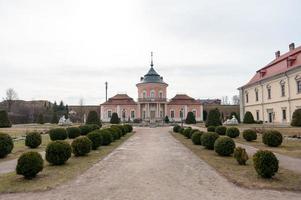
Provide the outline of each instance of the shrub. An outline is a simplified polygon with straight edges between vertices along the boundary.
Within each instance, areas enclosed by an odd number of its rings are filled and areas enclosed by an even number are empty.
[[[56,112],[54,112],[52,116],[51,123],[54,124],[58,124],[59,121],[58,116]]]
[[[257,136],[256,131],[255,131],[251,129],[246,129],[248,130],[244,130],[243,133],[243,138],[247,141],[252,141],[257,139]]]
[[[94,124],[90,124],[88,125],[90,129],[90,131],[92,131],[97,130],[101,128],[102,126],[103,125]]]
[[[183,135],[184,135],[184,133],[185,129],[181,127],[180,126],[179,133]]]
[[[117,129],[112,128],[108,128],[104,130],[110,131],[109,132],[112,136],[113,141],[118,140],[120,138],[119,134],[120,133],[115,130]]]
[[[92,126],[88,125],[82,125],[80,126],[79,127],[81,136],[82,135],[86,135],[90,132],[93,130],[91,130]]]
[[[125,125],[123,125],[122,128],[124,129],[125,133],[125,134],[129,133],[129,127]]]
[[[66,129],[68,136],[70,139],[73,139],[81,135],[81,131],[80,128],[76,127],[70,127]]]
[[[220,135],[225,135],[227,130],[228,129],[224,126],[218,126],[215,128],[215,132],[219,134]]]
[[[232,138],[225,136],[221,136],[223,137],[220,137],[215,140],[214,147],[215,152],[222,156],[227,156],[231,155],[234,151],[235,145],[235,143]]]
[[[120,130],[119,131],[120,137],[125,135],[125,133],[126,135],[125,130],[122,125],[112,125],[111,128],[115,128]]]
[[[39,172],[43,170],[43,159],[41,155],[37,152],[25,152],[27,153],[23,153],[18,159],[16,169],[16,173],[20,175],[23,175],[26,179],[30,179],[35,177]]]
[[[86,122],[86,124],[96,124],[100,126],[101,124],[100,119],[97,112],[95,111],[90,111],[88,114]]]
[[[37,121],[38,124],[44,124],[44,117],[42,113],[41,112],[38,116]]]
[[[75,138],[72,142],[71,147],[72,145],[72,151],[75,156],[83,156],[87,154],[91,151],[92,145],[92,143],[90,139],[86,136],[82,136]]]
[[[123,125],[127,128],[128,132],[132,132],[133,130],[133,126],[129,124],[128,124]]]
[[[268,130],[263,133],[262,138],[263,143],[267,145],[272,147],[276,147],[280,145],[281,145],[283,139],[282,135],[279,131],[273,130]]]
[[[247,153],[245,149],[240,147],[236,147],[234,150],[234,154],[233,155],[234,157],[237,161],[239,165],[246,165],[246,163],[249,158]]]
[[[54,128],[56,129],[51,129],[49,132],[50,139],[53,141],[56,140],[65,140],[67,137],[67,133],[65,129],[63,128]]]
[[[201,137],[201,144],[206,148],[212,150],[214,149],[214,145],[215,141],[219,136],[217,133],[211,132],[206,132],[208,133],[203,133]]]
[[[247,111],[244,116],[243,123],[250,124],[255,123],[253,116],[251,112]]]
[[[256,152],[253,157],[254,167],[256,171],[258,174],[259,175],[264,178],[270,178],[275,175],[278,170],[279,166],[279,162],[275,155],[270,151],[264,150],[260,150]]]
[[[2,133],[0,133],[0,158],[4,158],[7,154],[11,153],[12,149],[13,149],[14,145],[13,141],[10,135]]]
[[[173,128],[173,132],[178,133],[180,132],[181,126],[177,125],[176,124]]]
[[[193,112],[188,112],[186,118],[185,123],[188,124],[196,124],[196,120]]]
[[[234,127],[229,127],[226,132],[226,135],[231,138],[235,138],[239,136],[240,134],[240,132],[238,128]]]
[[[217,109],[210,110],[208,115],[206,123],[206,127],[211,126],[217,126],[222,125],[221,120],[221,118],[219,110],[216,108]]]
[[[4,110],[0,110],[0,128],[11,127],[12,125],[10,120],[9,120],[7,112]]]
[[[199,131],[195,131],[192,135],[191,137],[193,144],[197,145],[201,145],[201,137],[203,133],[204,132]]]
[[[101,146],[102,142],[102,135],[100,130],[95,130],[87,134],[87,136],[92,142],[92,149],[95,150],[100,146]]]
[[[47,161],[52,164],[55,165],[61,165],[65,163],[71,156],[71,154],[72,150],[70,145],[68,142],[64,141],[56,140],[58,141],[53,141],[48,144],[46,148],[46,154],[45,156]]]
[[[122,129],[120,127],[116,127],[114,124],[112,127],[111,125],[111,129],[112,129],[118,134],[118,138],[121,138],[123,135]]]
[[[123,135],[126,135],[127,134],[127,130],[125,126],[121,125],[119,126],[122,131]]]
[[[192,129],[189,134],[189,138],[191,138],[193,134],[194,133],[199,131],[199,129]]]
[[[183,133],[185,137],[190,138],[190,132],[192,131],[191,127],[189,127],[185,129]]]
[[[207,128],[207,132],[215,132],[216,127],[214,126],[208,126]]]
[[[301,109],[296,109],[293,113],[292,117],[291,126],[295,126],[300,127],[301,125]]]
[[[41,134],[37,132],[29,132],[31,133],[27,133],[26,136],[25,141],[25,145],[31,148],[36,148],[41,144],[42,140]]]
[[[103,129],[100,131],[101,133],[103,141],[102,139],[102,145],[110,145],[112,143],[113,139],[112,136],[113,138],[112,134],[107,130]]]
[[[170,121],[168,116],[166,115],[164,119],[165,124],[166,123],[169,123]]]
[[[119,124],[120,122],[120,120],[117,113],[116,112],[112,113],[112,115],[110,121],[111,124]]]

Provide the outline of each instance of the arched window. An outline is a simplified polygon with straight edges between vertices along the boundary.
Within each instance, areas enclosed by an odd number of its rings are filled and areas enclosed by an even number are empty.
[[[153,90],[151,90],[150,95],[151,98],[154,98],[155,96],[155,91]]]
[[[125,119],[126,117],[126,111],[127,110],[123,109],[122,114],[122,118]]]
[[[135,111],[133,109],[131,112],[131,118],[134,119],[135,117]]]
[[[142,96],[142,98],[146,98],[147,96],[146,91],[144,89]]]
[[[161,90],[159,93],[159,98],[162,99],[163,97],[163,92]]]

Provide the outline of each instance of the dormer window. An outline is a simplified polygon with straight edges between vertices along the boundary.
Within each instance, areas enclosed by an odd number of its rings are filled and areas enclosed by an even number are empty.
[[[266,69],[262,69],[264,70],[260,70],[260,76],[261,78],[265,76],[266,72]]]

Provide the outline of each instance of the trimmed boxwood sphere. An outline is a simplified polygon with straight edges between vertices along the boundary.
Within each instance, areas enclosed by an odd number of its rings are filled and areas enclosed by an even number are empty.
[[[55,165],[61,165],[65,163],[71,156],[71,154],[72,150],[70,145],[68,142],[60,140],[56,140],[58,141],[53,141],[48,144],[46,148],[46,154],[45,156],[47,161],[52,164]]]
[[[189,127],[185,129],[183,134],[184,134],[185,137],[190,138],[190,132],[193,130],[191,129],[193,128]]]
[[[251,129],[246,129],[248,130],[244,130],[243,133],[243,138],[247,141],[252,141],[257,139],[257,135],[256,131]]]
[[[27,153],[23,153],[18,159],[16,169],[16,173],[20,175],[23,175],[26,179],[30,179],[35,177],[39,172],[43,170],[43,159],[41,155],[37,152],[25,152]]]
[[[281,145],[283,139],[282,135],[279,131],[273,130],[268,130],[263,133],[262,138],[263,143],[267,145],[272,147],[276,147],[280,145]]]
[[[37,148],[42,142],[42,138],[40,133],[36,132],[29,132],[31,133],[27,133],[26,136],[25,141],[25,145],[31,148]]]
[[[117,134],[118,132],[118,136],[120,139],[123,135],[122,130],[117,127],[111,126],[111,129],[115,131]]]
[[[121,136],[124,136],[126,134],[126,130],[124,129],[122,125],[112,125],[111,128],[118,128],[120,130]]]
[[[201,144],[206,148],[212,150],[214,149],[214,145],[215,141],[219,136],[217,133],[213,132],[206,132],[208,133],[203,133],[201,137]]]
[[[279,166],[279,162],[275,155],[274,156],[273,152],[265,150],[260,150],[256,152],[253,157],[254,167],[256,171],[258,174],[259,175],[264,178],[270,178],[275,175],[278,170]]]
[[[87,154],[91,151],[92,147],[92,143],[90,139],[86,136],[82,136],[75,138],[72,142],[71,147],[72,145],[72,151],[75,156],[83,156]]]
[[[81,136],[82,135],[86,135],[90,132],[91,132],[93,127],[89,125],[82,125],[80,126],[79,127]]]
[[[56,129],[51,129],[49,132],[50,139],[53,141],[56,140],[65,140],[67,137],[67,133],[65,129],[63,128],[54,128]]]
[[[107,130],[111,133],[113,140],[114,141],[120,139],[119,132],[115,130],[117,129],[115,128],[109,128],[105,129]]]
[[[7,154],[11,153],[12,149],[13,149],[14,145],[13,141],[10,135],[2,133],[0,133],[0,158],[4,158]]]
[[[185,129],[181,127],[179,130],[179,133],[183,135],[184,135],[184,131]]]
[[[191,137],[193,144],[197,145],[201,145],[201,137],[203,133],[204,132],[199,131],[195,131],[192,135]]]
[[[208,126],[207,128],[207,132],[215,132],[216,127],[214,126]]]
[[[92,142],[92,149],[95,150],[100,146],[101,146],[102,142],[102,135],[100,130],[95,130],[87,134],[87,136]]]
[[[235,138],[239,136],[240,134],[240,132],[238,128],[234,127],[229,127],[226,132],[226,134],[228,137]]]
[[[128,132],[129,133],[133,131],[133,126],[129,124],[128,124],[123,125],[127,128]]]
[[[113,137],[111,133],[107,130],[105,129],[101,129],[103,130],[100,130],[102,137],[103,141],[102,139],[102,145],[106,146],[111,144],[113,141]]]
[[[219,134],[220,135],[225,135],[226,133],[227,128],[224,126],[218,126],[215,128],[215,132]]]
[[[70,127],[66,129],[68,136],[70,139],[73,139],[81,135],[81,131],[80,128],[76,127]]]
[[[215,152],[222,156],[227,156],[231,155],[234,151],[235,147],[235,143],[232,138],[231,138],[227,136],[224,136],[220,137],[215,140],[214,147]]]
[[[178,133],[179,133],[181,126],[177,125],[176,124],[173,128],[173,132]]]
[[[101,125],[95,124],[88,124],[88,126],[89,126],[91,131],[97,130],[101,128],[102,125],[100,124]]]

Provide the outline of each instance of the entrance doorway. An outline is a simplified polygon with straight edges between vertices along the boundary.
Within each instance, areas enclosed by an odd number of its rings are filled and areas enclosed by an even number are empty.
[[[269,123],[272,123],[273,121],[273,114],[274,113],[270,112],[268,114],[269,119]]]
[[[156,118],[155,117],[156,112],[153,110],[151,111],[150,112],[150,118],[152,119]]]

